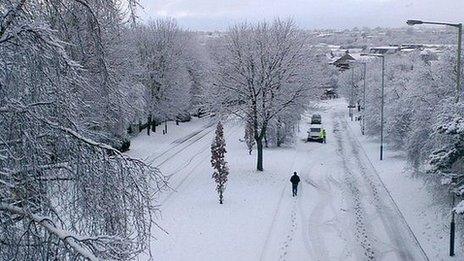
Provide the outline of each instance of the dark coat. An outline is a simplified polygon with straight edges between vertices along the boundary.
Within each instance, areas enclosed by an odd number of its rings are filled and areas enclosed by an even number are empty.
[[[298,185],[298,184],[300,181],[300,179],[298,175],[294,174],[291,178],[290,181],[292,184],[297,185]]]

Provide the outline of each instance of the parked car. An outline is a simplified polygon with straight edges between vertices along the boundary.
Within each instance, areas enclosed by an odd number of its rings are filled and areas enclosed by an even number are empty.
[[[321,124],[312,124],[307,132],[308,132],[308,136],[307,140],[308,142],[313,141],[323,142],[322,136],[321,134],[323,130],[323,128]]]
[[[313,114],[311,118],[311,124],[321,124],[322,122],[322,120],[321,115],[317,114]]]

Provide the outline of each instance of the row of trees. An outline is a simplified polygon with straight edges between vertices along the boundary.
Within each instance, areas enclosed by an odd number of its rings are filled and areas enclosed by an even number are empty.
[[[146,107],[146,114],[153,127],[161,121],[172,120],[181,114],[196,113],[202,107],[203,103],[201,99],[204,88],[209,84],[208,57],[204,48],[200,44],[199,35],[179,29],[175,21],[170,19],[151,21],[146,25],[138,26],[136,33],[136,45],[142,66],[139,71],[141,75],[143,86],[147,88]]]
[[[432,59],[424,52],[416,52],[398,55],[390,55],[386,57],[385,92],[385,130],[386,140],[392,147],[406,151],[410,162],[425,173],[433,173],[439,182],[442,178],[453,182],[453,188],[462,193],[464,183],[463,168],[462,164],[464,155],[463,104],[455,102],[456,91],[455,86],[456,73],[455,62],[455,50],[450,49],[439,55],[439,60]],[[377,135],[380,130],[381,68],[380,59],[368,61],[367,69],[366,116],[366,134]],[[351,72],[347,71],[340,75],[340,84],[347,94],[353,93],[356,100],[362,101],[362,68],[354,68],[354,90],[352,86]]]
[[[294,129],[317,84],[312,77],[315,67],[311,62],[311,52],[305,45],[305,38],[292,21],[237,25],[220,37],[203,42],[202,35],[181,30],[173,20],[168,19],[138,24],[136,17],[137,1],[99,1],[65,0],[50,1],[28,0],[8,0],[0,2],[0,257],[7,260],[54,259],[130,259],[148,247],[156,210],[156,195],[165,187],[165,180],[157,169],[119,153],[129,124],[147,120],[147,131],[158,122],[176,118],[179,114],[207,106],[214,111],[238,116],[249,123],[247,130],[258,147],[257,169],[263,171],[263,140],[276,145],[291,141]],[[226,176],[217,174],[218,190],[222,195]]]
[[[173,20],[158,20],[145,25],[139,25],[136,18],[137,0],[113,1],[60,0],[52,1],[26,0],[6,0],[0,2],[0,260],[130,259],[149,246],[151,230],[157,210],[155,196],[165,185],[165,180],[158,170],[140,161],[121,154],[117,149],[126,138],[129,123],[151,118],[160,121],[174,118],[181,112],[191,109],[203,88],[205,68],[201,48],[192,34],[178,28]]]

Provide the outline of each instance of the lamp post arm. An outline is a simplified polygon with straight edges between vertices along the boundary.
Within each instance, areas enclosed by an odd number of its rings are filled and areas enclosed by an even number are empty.
[[[458,27],[462,24],[445,23],[446,22],[427,22],[423,21],[422,24],[426,24],[439,25],[444,25],[449,26]]]

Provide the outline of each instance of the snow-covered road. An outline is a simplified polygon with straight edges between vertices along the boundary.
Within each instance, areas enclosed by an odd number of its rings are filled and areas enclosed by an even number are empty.
[[[295,145],[284,148],[265,150],[265,172],[255,172],[255,155],[248,155],[244,143],[239,141],[243,136],[243,127],[232,123],[226,124],[227,159],[231,172],[225,195],[225,205],[219,205],[211,176],[209,148],[213,133],[207,122],[197,121],[180,126],[185,129],[162,139],[173,140],[162,149],[151,152],[147,147],[156,147],[162,137],[146,139],[142,136],[135,139],[132,154],[147,157],[165,173],[171,176],[170,185],[173,189],[161,196],[162,212],[158,223],[170,234],[155,229],[151,249],[155,260],[369,260],[427,260],[423,251],[354,135],[346,119],[344,106],[339,100],[325,104],[325,111],[321,112],[328,135],[328,144],[310,143],[304,142],[307,126],[307,116],[300,125],[301,131]],[[292,197],[289,179],[292,171],[298,171],[301,180],[298,197]],[[141,255],[140,260],[146,259],[148,255]],[[187,128],[188,124],[196,127]]]

